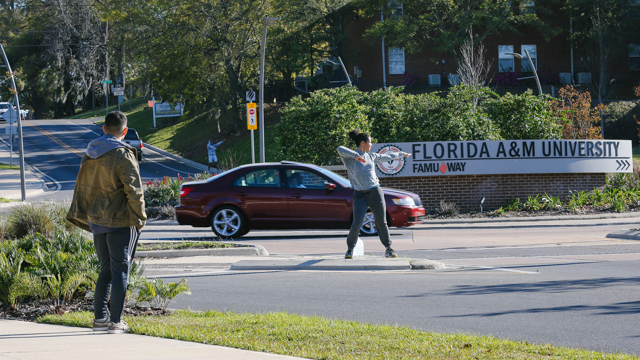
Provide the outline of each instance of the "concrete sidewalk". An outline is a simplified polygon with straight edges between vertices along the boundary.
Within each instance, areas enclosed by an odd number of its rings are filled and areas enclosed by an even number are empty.
[[[0,198],[15,200],[21,200],[21,182],[19,166],[19,159],[16,147],[14,145],[13,162],[13,169],[0,170]],[[25,177],[26,199],[42,194],[46,189],[45,182],[32,171],[30,166],[25,166]],[[0,138],[0,164],[10,164],[10,151],[9,144]],[[4,207],[15,206],[21,202],[10,202],[8,203],[0,203],[0,208]]]
[[[92,329],[43,324],[11,320],[0,320],[0,359],[41,360],[54,360],[87,359],[97,360],[106,359],[129,359],[142,360],[181,359],[196,360],[200,359],[249,360],[293,360],[301,358],[250,351],[218,346],[155,337],[130,334],[108,334],[104,332],[93,332]]]

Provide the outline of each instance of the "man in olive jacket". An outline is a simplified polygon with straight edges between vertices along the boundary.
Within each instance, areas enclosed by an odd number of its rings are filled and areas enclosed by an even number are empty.
[[[106,116],[103,128],[104,135],[89,143],[86,154],[82,159],[67,220],[85,230],[92,232],[97,256],[101,265],[101,271],[97,280],[94,298],[94,313],[93,330],[111,333],[125,333],[129,328],[121,319],[123,311],[130,266],[140,232],[146,221],[145,206],[141,179],[135,149],[122,141],[128,130],[126,117],[121,111],[113,111]],[[108,317],[107,306],[109,295],[109,287],[111,287],[110,318]]]

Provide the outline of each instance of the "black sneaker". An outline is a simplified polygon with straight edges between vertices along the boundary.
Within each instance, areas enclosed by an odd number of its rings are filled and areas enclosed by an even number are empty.
[[[385,257],[388,258],[397,258],[397,255],[395,251],[391,248],[387,248],[385,252]]]
[[[345,254],[345,259],[353,259],[353,250],[348,250]]]

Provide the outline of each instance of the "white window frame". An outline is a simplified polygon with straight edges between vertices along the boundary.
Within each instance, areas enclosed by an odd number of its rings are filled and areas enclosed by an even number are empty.
[[[521,45],[521,50],[520,54],[524,57],[521,60],[521,68],[522,72],[532,72],[531,66],[528,59],[526,58],[526,54],[525,49],[529,51],[529,55],[530,55],[534,66],[536,70],[538,69],[537,64],[537,46],[532,44],[526,45]]]
[[[640,44],[629,44],[629,68],[631,71],[635,71],[640,70]],[[634,59],[638,64],[636,68],[632,68],[632,59]]]
[[[405,56],[403,48],[388,48],[389,70],[389,75],[400,75],[405,73]]]
[[[498,45],[498,50],[499,54],[498,55],[499,59],[498,64],[499,69],[498,70],[502,73],[515,71],[515,67],[514,56],[512,55],[505,55],[508,53],[513,53],[514,51],[514,46],[512,45]],[[511,65],[510,70],[508,69],[504,69],[501,62],[501,61],[506,60],[511,60]]]

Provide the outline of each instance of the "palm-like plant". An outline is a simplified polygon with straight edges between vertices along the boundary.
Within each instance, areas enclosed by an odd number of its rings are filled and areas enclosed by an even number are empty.
[[[147,281],[141,284],[138,296],[139,301],[145,301],[149,302],[151,306],[165,310],[169,304],[177,295],[184,294],[190,295],[191,293],[190,289],[185,278],[183,278],[177,283],[169,283],[165,285],[162,279],[155,279]]]
[[[22,271],[22,265],[24,261],[24,252],[19,248],[7,249],[11,246],[5,245],[3,250],[0,254],[0,302],[14,308],[19,299],[26,296],[31,296],[39,298],[44,296],[44,294],[41,280],[36,276],[26,273]]]

